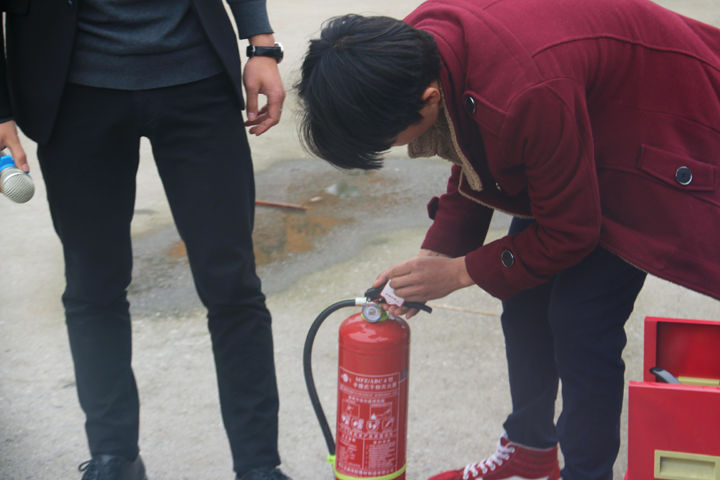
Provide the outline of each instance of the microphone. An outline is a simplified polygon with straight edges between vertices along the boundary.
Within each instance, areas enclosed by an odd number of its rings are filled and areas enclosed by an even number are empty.
[[[15,166],[13,158],[9,155],[0,156],[0,193],[2,193],[11,200],[17,203],[24,203],[28,201],[33,197],[35,189],[33,180],[28,174]]]

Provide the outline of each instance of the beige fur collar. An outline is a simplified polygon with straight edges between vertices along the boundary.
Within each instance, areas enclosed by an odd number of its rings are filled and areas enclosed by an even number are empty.
[[[478,191],[482,191],[482,185],[478,176],[459,147],[452,122],[445,106],[445,97],[440,86],[441,97],[440,110],[436,122],[422,135],[408,144],[408,154],[410,158],[432,157],[436,155],[442,158],[462,167],[463,173],[472,189]]]

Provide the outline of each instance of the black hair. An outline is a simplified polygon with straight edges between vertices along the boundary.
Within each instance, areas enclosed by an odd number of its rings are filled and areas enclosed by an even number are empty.
[[[324,23],[320,37],[312,40],[303,62],[300,81],[295,85],[303,110],[300,134],[304,149],[342,169],[358,168],[367,170],[382,168],[382,154],[388,150],[399,133],[422,120],[421,110],[425,104],[421,97],[432,81],[438,79],[441,63],[440,55],[432,35],[393,18],[379,16],[367,17],[352,14],[333,18]]]

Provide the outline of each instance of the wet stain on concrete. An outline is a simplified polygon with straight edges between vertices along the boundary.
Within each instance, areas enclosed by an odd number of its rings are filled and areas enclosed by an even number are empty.
[[[174,259],[176,264],[178,262],[188,263],[187,254],[187,249],[185,243],[181,240],[179,240],[171,246],[166,255],[172,264]]]
[[[303,212],[294,214],[283,214],[280,222],[272,224],[264,221],[263,228],[256,228],[253,235],[256,266],[264,265],[275,261],[287,259],[289,254],[294,254],[311,251],[315,248],[315,240],[328,232],[339,223],[351,220],[342,220],[332,217],[324,217]]]
[[[371,220],[373,211],[379,212],[398,202],[394,189],[397,180],[381,171],[361,172],[340,172],[331,168],[321,172],[306,172],[300,169],[287,179],[281,179],[276,176],[258,179],[257,197],[264,200],[281,201],[273,197],[279,194],[283,201],[298,203],[306,207],[307,211],[295,211],[274,207],[257,207],[253,239],[257,265],[262,266],[274,262],[286,260],[296,254],[311,251],[317,248],[321,239],[334,231],[335,227],[348,226],[353,223]]]
[[[253,238],[257,270],[263,282],[263,290],[268,294],[284,289],[302,275],[349,258],[363,246],[364,237],[387,230],[430,224],[425,207],[431,196],[443,193],[449,168],[445,162],[409,160],[389,160],[383,170],[368,172],[345,172],[337,170],[318,160],[305,160],[277,165],[256,175],[256,198],[267,201],[300,204],[306,206],[306,211],[262,206],[256,207]],[[187,251],[174,226],[168,226],[155,233],[134,239],[134,263],[133,282],[128,290],[134,314],[153,315],[175,314],[188,309],[202,308],[197,296],[188,264]]]

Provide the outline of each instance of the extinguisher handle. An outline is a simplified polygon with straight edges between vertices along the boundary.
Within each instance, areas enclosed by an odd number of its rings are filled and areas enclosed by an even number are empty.
[[[378,287],[368,289],[365,293],[365,297],[371,302],[380,303],[387,303],[385,299],[381,295],[381,293],[384,288],[386,284],[384,284]],[[421,310],[431,314],[433,309],[424,303],[407,301],[403,303],[404,307]]]
[[[386,283],[378,287],[368,289],[365,293],[365,297],[370,301],[384,301],[381,296],[381,293],[385,286],[387,282]]]
[[[423,303],[419,302],[405,302],[403,306],[424,311],[428,313],[432,313],[432,308]]]

